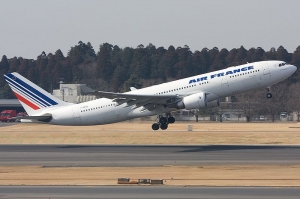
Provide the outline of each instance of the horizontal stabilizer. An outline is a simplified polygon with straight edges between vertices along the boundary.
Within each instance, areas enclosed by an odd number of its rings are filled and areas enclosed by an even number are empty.
[[[33,119],[39,121],[46,122],[50,122],[52,119],[52,115],[50,114],[43,114],[45,115],[37,116],[25,116],[20,119]]]

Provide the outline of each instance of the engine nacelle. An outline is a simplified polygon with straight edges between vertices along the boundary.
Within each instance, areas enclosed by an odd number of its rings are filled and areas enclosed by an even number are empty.
[[[208,108],[212,108],[220,106],[220,100],[218,99],[216,100],[215,100],[208,102],[206,107]]]
[[[177,107],[178,109],[182,109],[184,108],[188,110],[193,109],[197,109],[202,107],[206,107],[207,105],[207,103],[206,94],[202,92],[200,93],[193,94],[183,98],[182,101],[181,101],[177,103]]]

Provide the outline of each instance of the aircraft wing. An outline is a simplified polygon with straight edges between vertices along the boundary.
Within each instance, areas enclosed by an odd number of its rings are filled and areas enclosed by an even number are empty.
[[[109,98],[109,99],[122,98],[140,99],[148,98],[157,99],[168,99],[176,97],[178,97],[179,96],[174,94],[170,95],[154,95],[140,94],[122,93],[107,92],[101,91],[96,91],[88,94],[94,95],[98,97]]]
[[[152,106],[159,105],[165,105],[172,104],[181,100],[180,96],[175,94],[163,95],[154,95],[144,94],[124,93],[115,93],[111,92],[95,91],[88,94],[94,95],[98,97],[108,98],[111,99],[119,105],[126,103],[127,103],[127,106],[137,105],[135,106],[138,107],[143,106],[148,108],[145,109],[152,109]]]

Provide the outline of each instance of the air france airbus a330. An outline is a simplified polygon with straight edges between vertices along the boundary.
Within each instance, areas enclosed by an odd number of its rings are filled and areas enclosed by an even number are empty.
[[[4,75],[6,80],[16,96],[28,114],[21,122],[40,122],[61,125],[97,125],[113,123],[145,116],[158,115],[158,122],[152,125],[152,130],[167,129],[168,125],[175,122],[175,118],[168,114],[168,116],[162,116],[166,113],[180,109],[196,109],[210,107],[217,107],[220,103],[220,98],[260,88],[267,88],[289,77],[296,71],[296,67],[281,61],[260,61],[262,62],[248,63],[243,65],[231,67],[221,70],[191,77],[170,82],[139,89],[132,88],[130,92],[121,93],[117,93],[97,91],[90,93],[101,98],[95,100],[78,104],[67,103],[56,98],[52,95],[25,78],[16,72]],[[273,97],[268,88],[267,98]]]

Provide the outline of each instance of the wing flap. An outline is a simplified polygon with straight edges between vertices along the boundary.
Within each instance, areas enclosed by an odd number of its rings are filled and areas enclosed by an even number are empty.
[[[175,100],[179,98],[179,95],[175,94],[154,95],[130,93],[131,92],[125,93],[118,93],[99,91],[95,91],[88,94],[94,95],[98,97],[105,98],[113,99],[114,102],[117,102],[118,106],[123,105],[121,104],[126,104],[125,108],[126,107],[135,105],[137,109],[138,106],[139,107],[144,106],[145,109],[152,109],[157,105],[166,105]]]
[[[112,99],[130,99],[128,98],[135,99],[143,99],[148,98],[163,99],[167,99],[176,97],[179,96],[175,94],[169,95],[155,95],[143,94],[125,93],[117,93],[111,92],[95,91],[97,92],[92,92],[88,94],[94,95],[98,97],[100,97]]]

